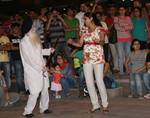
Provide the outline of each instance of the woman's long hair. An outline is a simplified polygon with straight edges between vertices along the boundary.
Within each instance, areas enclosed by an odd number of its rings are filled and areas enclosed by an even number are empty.
[[[93,21],[96,26],[102,26],[102,23],[101,25],[99,18],[98,20],[95,13],[86,12],[88,13],[86,13],[83,15],[89,18],[92,18]]]

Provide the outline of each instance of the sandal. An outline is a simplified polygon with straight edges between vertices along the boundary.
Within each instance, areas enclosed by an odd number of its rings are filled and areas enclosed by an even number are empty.
[[[103,113],[108,113],[109,111],[108,107],[104,107],[103,109]]]
[[[91,109],[90,112],[93,113],[97,111],[100,111],[100,108],[95,108],[97,109]]]

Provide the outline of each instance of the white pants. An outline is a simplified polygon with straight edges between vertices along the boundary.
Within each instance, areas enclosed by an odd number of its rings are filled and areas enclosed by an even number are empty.
[[[95,77],[97,86],[101,97],[102,105],[103,107],[107,107],[108,106],[107,95],[106,89],[103,81],[103,72],[104,64],[84,64],[83,67],[85,78],[86,82],[90,97],[91,101],[92,104],[94,109],[99,108],[100,106],[98,100],[97,92],[96,91],[94,82],[93,71],[94,70]]]
[[[40,109],[40,113],[42,113],[46,110],[48,109],[49,105],[49,98],[48,87],[47,86],[43,86],[43,88],[41,92],[40,101],[40,106],[39,104]],[[31,114],[33,110],[35,107],[37,100],[37,99],[39,96],[40,92],[38,93],[30,93],[27,103],[27,105],[25,107],[23,115],[30,114]]]

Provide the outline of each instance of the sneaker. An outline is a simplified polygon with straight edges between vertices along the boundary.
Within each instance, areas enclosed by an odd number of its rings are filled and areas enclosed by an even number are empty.
[[[127,98],[133,98],[133,95],[131,94],[127,96],[129,97]]]
[[[7,101],[4,106],[5,107],[11,106],[14,102],[8,101]]]
[[[55,98],[57,99],[61,99],[61,95],[56,95]]]
[[[4,107],[8,107],[9,106],[9,102],[7,101],[4,105]]]
[[[145,95],[144,96],[145,99],[150,99],[150,94],[147,94]]]

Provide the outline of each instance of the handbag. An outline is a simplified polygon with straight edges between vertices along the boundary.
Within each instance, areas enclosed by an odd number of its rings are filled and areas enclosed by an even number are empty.
[[[109,43],[113,44],[117,43],[117,32],[114,26],[114,24],[113,24],[109,31],[110,32],[108,37]]]

